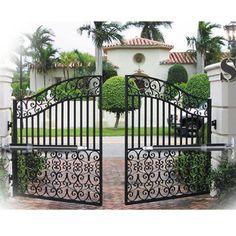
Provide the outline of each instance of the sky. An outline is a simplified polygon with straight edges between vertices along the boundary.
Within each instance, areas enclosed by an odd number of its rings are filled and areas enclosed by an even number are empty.
[[[15,35],[19,35],[24,33],[28,33],[32,34],[38,26],[42,25],[47,28],[52,30],[54,32],[55,36],[54,46],[60,50],[58,51],[70,51],[74,49],[77,49],[83,52],[87,52],[94,55],[94,46],[91,38],[89,38],[85,32],[81,35],[76,32],[76,29],[83,25],[88,23],[92,23],[92,21],[46,21],[40,20],[42,21],[28,21],[24,23]],[[189,46],[187,46],[186,36],[196,36],[197,26],[197,20],[188,20],[190,21],[176,20],[178,21],[173,21],[172,28],[168,28],[160,27],[161,32],[163,32],[164,38],[166,43],[174,45],[174,49],[171,51],[185,51],[189,49]],[[122,32],[121,34],[127,39],[140,36],[141,28],[131,27],[129,29]],[[214,34],[220,35],[226,37],[225,32],[222,27],[214,31]],[[229,22],[213,22],[219,24],[222,26]],[[125,21],[120,21],[121,23],[125,23]]]

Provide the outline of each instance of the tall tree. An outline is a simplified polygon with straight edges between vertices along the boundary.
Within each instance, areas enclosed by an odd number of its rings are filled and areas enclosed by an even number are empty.
[[[154,40],[164,42],[164,37],[161,31],[160,30],[160,26],[162,26],[166,28],[171,28],[172,21],[158,21],[154,22],[150,21],[139,21],[137,22],[128,22],[126,23],[126,27],[133,26],[140,28],[142,28],[141,35],[142,38],[145,38]]]
[[[48,65],[51,64],[51,59],[55,56],[56,50],[52,48],[53,37],[55,36],[53,32],[49,29],[45,28],[41,25],[36,30],[33,34],[25,34],[25,35],[28,39],[30,41],[30,45],[28,49],[28,55],[31,59],[31,63],[38,69],[35,69],[35,82],[36,80],[36,70],[40,71],[44,73],[44,87],[46,84],[45,78],[46,72],[45,70],[48,70]],[[36,89],[37,91],[37,87],[36,85]]]
[[[79,62],[79,59],[77,55],[74,51],[70,52],[62,52],[60,53],[60,57],[59,59],[60,63],[64,66],[63,70],[64,76],[65,79],[69,79],[69,69],[71,64],[77,64],[78,66]]]
[[[198,73],[204,73],[204,68],[206,64],[208,64],[207,58],[211,58],[211,60],[214,60],[214,58],[218,59],[221,48],[221,45],[224,45],[224,38],[220,36],[213,36],[213,30],[222,27],[218,24],[213,24],[209,22],[200,21],[198,24],[198,28],[197,37],[186,37],[188,45],[192,47],[193,51],[197,52],[197,69]]]
[[[113,41],[113,40],[117,40],[121,42],[122,44],[123,40],[123,36],[120,34],[125,28],[125,27],[116,22],[112,22],[108,23],[105,21],[95,21],[94,20],[93,25],[85,25],[76,30],[78,31],[77,32],[81,34],[85,31],[86,33],[87,31],[88,36],[92,35],[92,40],[94,41],[95,47],[96,68],[96,74],[98,75],[102,75],[102,47],[104,43],[109,43]]]
[[[56,55],[57,51],[58,50],[54,49],[52,45],[50,44],[45,48],[41,48],[39,52],[39,60],[36,67],[38,72],[39,72],[43,73],[44,81],[44,89],[46,86],[46,77],[47,71],[53,67],[53,66],[57,61]]]

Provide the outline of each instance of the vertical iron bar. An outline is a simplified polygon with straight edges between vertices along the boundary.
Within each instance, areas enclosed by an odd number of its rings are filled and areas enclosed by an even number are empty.
[[[83,143],[83,97],[81,97],[80,100],[80,144],[82,147]]]
[[[211,142],[212,126],[211,127],[212,117],[212,100],[210,99],[208,99],[207,104],[207,144],[210,144]],[[203,135],[204,137],[204,134]]]
[[[58,118],[58,104],[56,104],[55,109],[55,145],[59,144],[58,143],[58,120],[57,122]]]
[[[139,94],[138,97],[138,147],[139,149],[141,145],[140,142],[140,117],[141,103],[141,98]]]
[[[189,121],[188,123],[188,117],[189,115],[186,111],[186,117],[185,128],[185,132],[186,138],[185,136],[186,142],[186,146],[188,143],[188,127],[189,129],[188,125]]]
[[[146,147],[147,143],[147,98],[145,94],[144,99],[144,144]]]
[[[34,144],[34,116],[32,116],[31,119],[31,142],[33,146]]]
[[[128,202],[128,170],[128,76],[125,76],[125,204],[129,203]]]
[[[151,98],[150,105],[150,144],[152,147],[153,143],[153,99],[151,96],[150,100]]]
[[[28,116],[26,116],[25,118],[26,128],[25,126],[26,134],[26,144],[28,144]]]
[[[94,95],[93,100],[93,149],[97,148],[96,147],[96,112],[95,114],[96,110],[95,105],[96,99],[96,98]]]
[[[47,144],[46,143],[46,122],[45,109],[43,112],[43,145]]]
[[[37,145],[40,145],[40,124],[39,119],[40,115],[41,114],[37,113]]]
[[[162,105],[163,103],[163,107],[162,122],[162,137],[163,141],[162,139],[162,145],[165,145],[165,102],[163,99]]]
[[[131,145],[133,149],[134,147],[134,95],[131,96],[132,100],[132,106],[131,104],[132,108],[130,109],[132,109],[131,124]]]
[[[67,103],[67,145],[70,145],[70,100],[68,100]]]
[[[170,122],[168,122],[168,145],[171,145],[171,128],[170,130],[171,126],[170,128]],[[171,106],[169,105],[171,105],[168,101],[168,118],[170,121],[171,111]]]
[[[103,166],[103,122],[102,105],[102,98],[103,94],[102,90],[103,86],[103,78],[101,75],[99,78],[100,92],[99,97],[100,101],[99,116],[100,121],[99,126],[99,136],[100,148],[99,146],[100,154],[100,187],[100,194],[101,198],[100,205],[102,205],[103,199]]]
[[[74,99],[74,110],[73,108],[74,112],[73,110],[74,114],[74,145],[76,145],[76,99]]]
[[[52,145],[52,119],[51,115],[52,115],[51,111],[52,107],[49,107],[49,145]]]
[[[23,103],[24,102],[20,101],[21,106],[20,107],[20,142],[22,145],[23,141],[23,133],[22,135],[23,129]]]
[[[156,105],[156,110],[157,108],[156,113],[156,144],[158,147],[159,143],[159,99],[157,99],[156,102],[157,102]]]
[[[177,145],[177,140],[176,127],[177,129],[176,124],[176,117],[177,119],[176,115],[176,111],[177,109],[175,105],[174,108],[174,145]]]
[[[179,133],[180,137],[180,145],[182,145],[182,114],[183,110],[181,108],[180,111],[180,119],[179,117],[180,123]]]
[[[16,196],[17,194],[17,181],[18,177],[17,172],[17,151],[13,151],[12,156],[12,174],[13,180],[12,178],[13,184],[12,183],[13,190],[13,196]],[[12,142],[13,144],[17,144],[18,135],[17,128],[18,130],[17,119],[17,101],[15,100],[13,100],[13,119],[12,136]]]
[[[193,117],[193,113],[191,116],[191,144],[195,143],[194,142],[193,137],[194,136],[193,133],[194,135],[193,130],[194,132],[193,128],[194,122]]]
[[[86,144],[88,149],[89,147],[89,97],[87,94],[86,109],[86,114],[87,112],[86,117]]]
[[[61,104],[61,145],[65,144],[64,143],[64,101],[62,101]]]

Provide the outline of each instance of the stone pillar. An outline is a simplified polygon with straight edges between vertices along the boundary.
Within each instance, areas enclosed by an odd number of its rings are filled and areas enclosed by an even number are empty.
[[[9,68],[5,66],[0,66],[0,147],[1,147],[10,143],[11,143],[10,129],[9,131],[8,128],[8,124],[11,120],[11,114],[12,100],[11,96],[12,92],[11,84],[13,75],[13,71]],[[10,175],[11,173],[11,167],[10,163],[11,155],[10,153],[6,153],[0,149],[1,150],[0,154],[1,162],[2,168],[4,168],[4,174],[6,170],[6,184],[9,182],[7,178],[9,173]],[[0,184],[4,185],[4,182]],[[9,190],[9,194],[10,192],[10,188]]]
[[[232,82],[228,81],[221,81],[221,75],[222,71],[221,68],[220,63],[216,63],[208,66],[205,69],[209,78],[210,84],[211,95],[212,103],[212,120],[216,120],[216,129],[212,126],[212,143],[226,143],[231,144],[233,139],[236,141],[236,81]],[[236,162],[235,150],[231,151],[225,152],[212,152],[212,167],[213,169],[217,167],[222,159],[223,158],[228,158],[228,160],[232,162]]]

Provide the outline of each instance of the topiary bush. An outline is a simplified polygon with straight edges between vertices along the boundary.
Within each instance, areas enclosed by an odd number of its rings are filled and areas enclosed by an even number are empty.
[[[114,76],[105,81],[103,85],[103,92],[102,109],[107,111],[110,112],[116,113],[116,122],[114,127],[117,128],[118,126],[119,119],[121,114],[125,112],[125,78],[122,76]],[[128,110],[138,109],[139,108],[138,103],[138,96],[134,96],[134,106],[132,106],[132,99],[133,98],[129,97],[128,104]],[[131,91],[131,93],[139,93],[139,90],[136,84],[133,80],[129,80],[129,87]]]
[[[188,75],[186,69],[181,65],[177,64],[175,65],[174,65],[169,68],[167,82],[170,84],[174,85],[178,85],[183,83],[187,83],[188,79]],[[177,89],[167,84],[165,90],[165,99],[168,100],[173,100],[176,95],[177,95],[178,91]]]
[[[210,83],[207,75],[205,74],[195,74],[188,80],[186,88],[185,91],[191,95],[196,96],[203,99],[196,99],[192,98],[189,96],[185,97],[184,102],[185,106],[194,107],[199,107],[200,104],[210,97]]]
[[[169,82],[171,84],[175,84],[186,83],[188,80],[188,74],[186,70],[182,65],[177,64],[175,65],[174,65],[169,68],[167,82]]]

